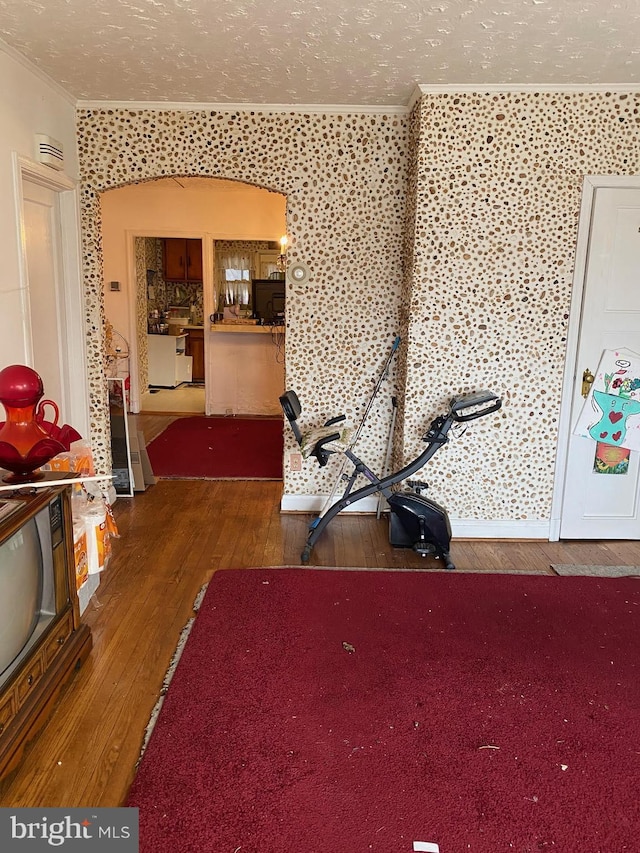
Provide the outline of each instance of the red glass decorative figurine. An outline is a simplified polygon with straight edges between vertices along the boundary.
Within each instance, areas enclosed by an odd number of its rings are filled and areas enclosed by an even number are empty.
[[[5,482],[18,484],[41,479],[44,475],[34,471],[66,449],[62,443],[51,436],[41,424],[44,419],[44,408],[47,404],[53,407],[55,414],[53,426],[57,426],[58,408],[51,400],[41,400],[44,393],[42,379],[36,371],[24,365],[11,365],[0,371],[0,400],[6,411],[7,418],[0,428],[0,466],[11,473],[3,478]]]

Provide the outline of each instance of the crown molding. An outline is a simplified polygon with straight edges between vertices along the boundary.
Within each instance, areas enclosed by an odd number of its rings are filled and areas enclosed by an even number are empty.
[[[563,84],[519,84],[477,83],[471,84],[465,83],[463,84],[418,84],[412,96],[412,106],[419,96],[433,94],[450,94],[531,93],[583,93],[587,94],[596,93],[603,93],[640,94],[640,83],[636,84]]]
[[[382,105],[296,104],[246,104],[191,102],[138,101],[76,100],[76,109],[114,109],[180,111],[187,112],[206,111],[225,112],[245,112],[303,114],[365,114],[406,115],[408,111],[407,106],[399,105]]]
[[[24,68],[31,74],[39,79],[59,95],[72,106],[76,105],[77,99],[51,77],[34,64],[18,51],[0,39],[0,52],[4,53]]]

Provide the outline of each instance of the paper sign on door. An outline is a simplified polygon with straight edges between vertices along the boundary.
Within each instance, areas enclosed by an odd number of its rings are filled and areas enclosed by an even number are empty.
[[[599,443],[632,450],[640,450],[640,355],[628,350],[604,350],[590,393],[584,404],[573,434],[590,438]]]

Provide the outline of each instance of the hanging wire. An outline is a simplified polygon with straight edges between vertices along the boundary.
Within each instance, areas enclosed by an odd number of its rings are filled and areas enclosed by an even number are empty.
[[[275,355],[276,363],[280,364],[284,364],[285,360],[285,353],[284,349],[285,337],[284,326],[271,326],[271,339],[276,348],[276,353]]]

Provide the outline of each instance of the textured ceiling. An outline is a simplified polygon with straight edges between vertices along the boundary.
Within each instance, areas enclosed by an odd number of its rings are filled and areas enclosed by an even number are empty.
[[[640,0],[367,0],[105,0],[0,0],[0,38],[39,67],[78,100],[95,100],[249,104],[406,105],[418,84],[640,85]]]

